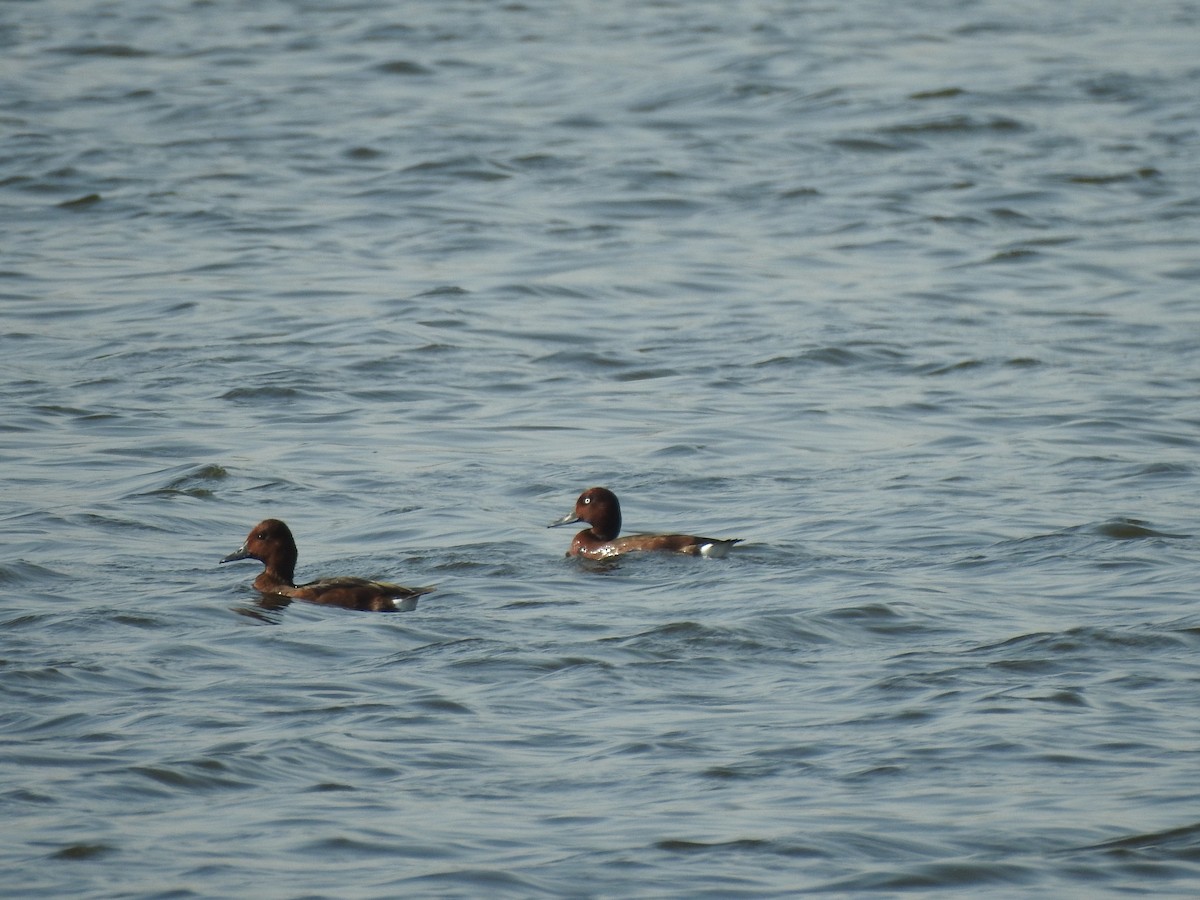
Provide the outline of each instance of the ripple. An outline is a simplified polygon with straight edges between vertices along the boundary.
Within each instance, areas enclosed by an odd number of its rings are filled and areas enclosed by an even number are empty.
[[[1100,536],[1122,541],[1149,538],[1186,539],[1190,535],[1162,532],[1151,528],[1144,522],[1132,519],[1114,519],[1091,527]]]
[[[87,860],[100,858],[116,853],[118,849],[109,844],[95,843],[74,844],[64,847],[52,854],[49,858],[56,860],[66,860],[70,861]]]

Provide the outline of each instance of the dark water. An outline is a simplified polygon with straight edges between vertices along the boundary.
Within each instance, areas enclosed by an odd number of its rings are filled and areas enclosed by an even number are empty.
[[[77,3],[0,3],[0,456],[4,471],[0,627],[0,873],[11,897],[709,897],[797,895],[1194,896],[1200,892],[1200,559],[1195,502],[1200,441],[1200,7],[1195,3],[807,2]],[[266,515],[288,520],[300,541],[300,578],[349,573],[440,587],[413,612],[388,617],[297,605],[270,614],[253,606],[253,565],[216,565]],[[669,527],[747,539],[727,561],[640,558],[598,571],[562,559],[571,534],[543,528],[592,483],[620,493],[629,530]]]

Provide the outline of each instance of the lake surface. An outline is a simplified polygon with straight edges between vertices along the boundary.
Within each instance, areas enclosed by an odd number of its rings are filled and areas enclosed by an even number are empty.
[[[1200,425],[1200,5],[1179,0],[1145,4],[692,2],[70,2],[0,4],[0,541],[0,803],[4,894],[20,898],[751,897],[799,896],[1193,897],[1200,893],[1200,530],[1196,522]],[[347,573],[439,588],[407,614],[256,605],[255,564],[217,565],[266,516],[287,520],[300,543],[299,580]],[[544,528],[597,483],[622,497],[627,530],[682,530],[746,540],[726,561],[645,556],[598,568],[563,558],[572,530]]]

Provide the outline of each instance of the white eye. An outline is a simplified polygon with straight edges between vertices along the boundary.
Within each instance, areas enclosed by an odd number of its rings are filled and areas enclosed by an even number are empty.
[[[588,497],[583,499],[583,503],[586,505],[590,504],[592,502],[592,498]]]

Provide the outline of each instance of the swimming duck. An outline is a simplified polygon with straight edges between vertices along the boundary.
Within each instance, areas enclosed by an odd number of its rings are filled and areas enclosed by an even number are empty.
[[[619,501],[613,492],[603,487],[591,487],[579,496],[572,512],[548,525],[554,527],[579,522],[587,523],[591,527],[577,533],[566,556],[581,556],[593,560],[613,559],[629,552],[651,551],[669,552],[713,558],[723,558],[740,539],[717,539],[685,534],[637,534],[620,537],[621,514]]]
[[[414,609],[419,596],[432,592],[434,587],[408,587],[353,577],[338,577],[323,579],[297,586],[293,581],[298,552],[292,533],[285,523],[276,519],[266,519],[253,528],[241,547],[220,560],[221,564],[246,559],[254,559],[263,562],[266,569],[255,578],[253,587],[265,595],[288,597],[315,603],[359,610],[383,612]]]

